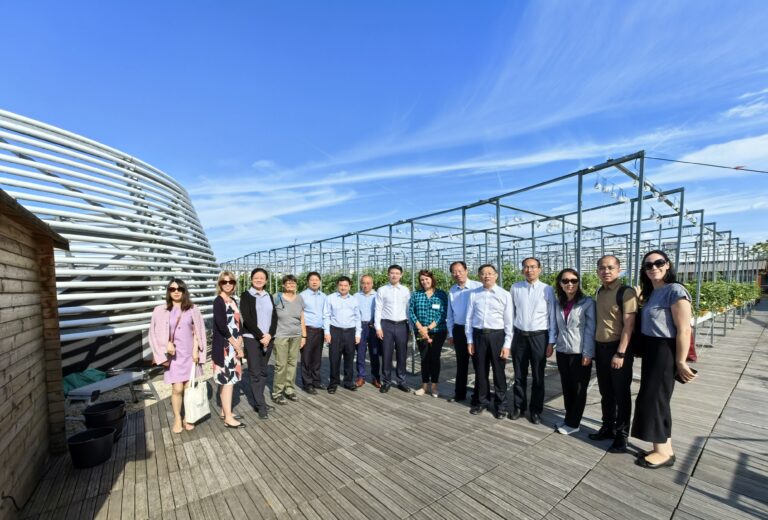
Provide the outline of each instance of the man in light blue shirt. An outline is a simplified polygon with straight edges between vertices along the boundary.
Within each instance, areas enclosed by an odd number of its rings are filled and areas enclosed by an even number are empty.
[[[355,383],[358,388],[365,383],[366,373],[366,351],[369,351],[371,370],[373,379],[372,383],[377,388],[381,388],[380,373],[381,343],[375,332],[374,319],[376,292],[373,288],[373,277],[369,275],[363,275],[360,279],[361,291],[355,294],[361,313],[361,339],[357,347],[357,378]]]
[[[456,356],[456,373],[454,393],[454,397],[448,400],[452,402],[460,402],[466,399],[467,392],[468,368],[470,357],[467,350],[467,341],[465,331],[466,313],[471,290],[481,287],[482,283],[468,278],[467,267],[465,261],[455,261],[448,267],[455,282],[449,291],[449,301],[447,317],[448,343],[453,344]]]
[[[300,293],[304,304],[304,316],[307,334],[305,345],[301,351],[301,366],[302,384],[305,391],[310,394],[316,394],[318,389],[324,389],[320,375],[324,334],[323,312],[326,299],[326,295],[321,291],[321,275],[315,271],[308,273],[306,280],[308,288]]]
[[[338,291],[328,296],[324,306],[324,340],[330,344],[329,354],[330,366],[330,381],[328,387],[328,394],[334,394],[340,382],[340,367],[342,355],[344,359],[344,387],[355,392],[357,388],[354,381],[353,364],[355,349],[355,345],[360,342],[361,328],[361,313],[356,298],[350,294],[351,280],[344,275],[338,278],[337,287]]]

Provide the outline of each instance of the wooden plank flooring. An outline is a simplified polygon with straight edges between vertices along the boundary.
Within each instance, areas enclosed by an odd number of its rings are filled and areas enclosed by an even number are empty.
[[[400,518],[476,520],[509,519],[693,519],[768,518],[768,304],[763,306],[701,353],[697,367],[702,375],[694,384],[676,387],[673,402],[673,440],[678,460],[674,468],[652,471],[634,466],[632,454],[606,454],[607,444],[590,441],[586,435],[600,426],[599,394],[593,380],[581,432],[568,437],[553,432],[552,425],[563,416],[558,376],[551,365],[547,372],[547,404],[541,426],[524,421],[496,420],[489,413],[471,417],[466,406],[445,401],[453,392],[453,353],[445,349],[440,398],[420,397],[393,389],[382,395],[369,384],[354,392],[341,389],[334,395],[310,396],[299,391],[299,402],[277,407],[266,422],[258,419],[243,395],[237,408],[248,428],[241,430],[226,430],[215,415],[191,432],[172,435],[170,403],[165,399],[131,415],[108,463],[86,470],[74,470],[67,456],[55,458],[20,516],[24,518],[189,519],[240,518],[257,519]],[[408,375],[414,388],[421,377]]]

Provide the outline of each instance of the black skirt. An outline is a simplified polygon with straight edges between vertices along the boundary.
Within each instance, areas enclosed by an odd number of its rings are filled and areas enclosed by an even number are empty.
[[[672,421],[670,403],[675,383],[674,377],[676,370],[675,358],[676,342],[675,338],[661,338],[642,335],[643,351],[640,387],[636,402],[634,419],[632,423],[631,436],[647,442],[663,444],[671,437],[672,427]]]

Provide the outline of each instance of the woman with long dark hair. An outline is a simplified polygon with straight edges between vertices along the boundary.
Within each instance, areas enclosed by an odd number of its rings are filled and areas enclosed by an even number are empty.
[[[183,429],[192,430],[195,426],[184,421],[181,415],[184,389],[190,378],[193,364],[197,365],[196,375],[202,374],[201,365],[205,362],[206,350],[206,333],[202,315],[198,308],[192,303],[187,286],[181,279],[174,278],[166,285],[165,302],[154,309],[151,317],[149,339],[155,363],[166,367],[164,381],[172,386],[172,395],[171,400],[174,418],[172,429],[173,433],[181,433]]]
[[[234,295],[237,283],[235,275],[229,271],[224,271],[218,276],[217,285],[218,296],[213,300],[213,327],[212,354],[214,377],[214,381],[219,385],[222,410],[221,418],[227,428],[242,428],[246,426],[233,414],[232,405],[234,386],[242,379],[242,369],[241,360],[244,355],[244,345],[241,333],[242,321],[237,301]]]
[[[672,263],[664,251],[654,250],[645,255],[641,264],[641,346],[643,352],[640,389],[637,398],[631,436],[653,443],[653,450],[647,453],[642,452],[636,461],[638,465],[652,469],[674,465],[675,457],[671,442],[672,422],[670,404],[676,378],[684,384],[695,379],[695,374],[688,365],[686,359],[689,348],[691,329],[691,295],[681,284],[677,283]]]
[[[565,411],[564,422],[556,426],[556,430],[562,434],[568,435],[579,431],[586,402],[587,391],[591,375],[592,361],[595,350],[595,303],[592,298],[583,294],[579,284],[579,274],[575,269],[566,268],[559,272],[556,278],[556,291],[557,301],[554,311],[556,318],[556,336],[555,347],[557,364],[562,386]]]

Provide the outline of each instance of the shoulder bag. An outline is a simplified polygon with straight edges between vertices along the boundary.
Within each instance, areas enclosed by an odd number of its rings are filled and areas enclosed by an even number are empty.
[[[207,392],[207,386],[202,377],[196,377],[196,370],[197,364],[193,362],[188,387],[185,389],[183,401],[185,410],[184,419],[187,423],[195,423],[199,421],[210,414],[209,402]]]

